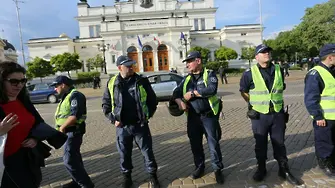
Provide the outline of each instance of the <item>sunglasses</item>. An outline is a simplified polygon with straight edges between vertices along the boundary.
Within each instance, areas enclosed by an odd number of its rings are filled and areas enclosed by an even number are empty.
[[[18,79],[9,79],[5,80],[7,81],[13,86],[18,86],[18,85],[20,82],[23,86],[24,85],[27,83],[27,79],[25,78],[24,78],[20,80]]]

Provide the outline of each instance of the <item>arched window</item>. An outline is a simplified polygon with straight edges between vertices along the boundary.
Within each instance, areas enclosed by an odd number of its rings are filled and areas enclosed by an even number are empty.
[[[145,52],[149,52],[153,51],[153,48],[150,46],[147,45],[143,47],[142,51]]]
[[[133,52],[137,52],[137,51],[136,47],[132,46],[128,48],[127,51],[129,53]]]
[[[158,47],[158,51],[163,51],[167,50],[167,46],[163,44]]]

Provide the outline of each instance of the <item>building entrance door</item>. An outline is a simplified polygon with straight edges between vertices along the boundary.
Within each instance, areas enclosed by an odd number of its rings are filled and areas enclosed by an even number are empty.
[[[159,68],[160,72],[162,70],[169,70],[169,66],[168,51],[166,45],[163,44],[159,46],[157,50],[158,50],[158,56]]]
[[[135,61],[136,63],[133,68],[133,69],[135,72],[139,72],[138,56],[138,53],[136,47],[132,46],[127,49],[128,57]]]
[[[154,71],[154,62],[152,48],[151,46],[144,46],[143,49],[143,54],[142,52],[143,60],[143,68],[144,72]]]

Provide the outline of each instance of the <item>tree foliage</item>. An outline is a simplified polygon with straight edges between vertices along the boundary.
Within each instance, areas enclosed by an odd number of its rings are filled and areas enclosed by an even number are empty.
[[[33,61],[27,63],[27,77],[31,79],[32,78],[38,78],[38,76],[41,80],[42,83],[42,78],[43,78],[52,74],[54,74],[53,68],[49,61],[47,61],[41,58],[37,57],[33,59]]]
[[[242,59],[248,60],[249,64],[249,69],[251,66],[251,62],[255,57],[255,47],[246,47],[242,48],[241,60]]]
[[[272,58],[275,60],[280,60],[295,61],[296,55],[299,60],[306,57],[316,57],[318,54],[320,49],[324,44],[329,43],[334,43],[335,39],[335,0],[330,0],[322,4],[318,4],[311,8],[307,8],[300,24],[293,28],[292,30],[279,33],[275,39],[266,40],[265,43],[266,44],[274,49],[272,53]]]
[[[54,71],[67,72],[69,77],[71,77],[69,72],[73,70],[77,70],[82,68],[82,62],[79,61],[79,55],[75,53],[71,54],[66,52],[67,53],[60,54],[52,57],[50,62],[54,67]]]
[[[208,62],[210,51],[209,49],[200,47],[199,46],[195,46],[191,48],[188,52],[189,53],[193,51],[197,51],[201,53],[203,63],[206,64]]]
[[[228,60],[235,59],[239,56],[238,55],[236,51],[230,48],[223,46],[219,48],[215,53],[216,59],[220,61],[224,61]]]

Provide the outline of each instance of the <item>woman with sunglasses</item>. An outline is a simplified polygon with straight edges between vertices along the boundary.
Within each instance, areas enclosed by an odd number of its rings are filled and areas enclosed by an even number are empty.
[[[0,146],[2,146],[4,167],[0,165],[1,188],[39,188],[42,177],[40,167],[44,165],[44,158],[48,156],[51,148],[47,147],[41,141],[48,138],[48,143],[57,148],[61,147],[66,140],[66,136],[45,124],[43,120],[31,102],[27,93],[25,85],[27,81],[25,77],[25,69],[17,63],[11,62],[0,63]],[[43,160],[36,163],[37,158],[36,151],[43,156]]]

